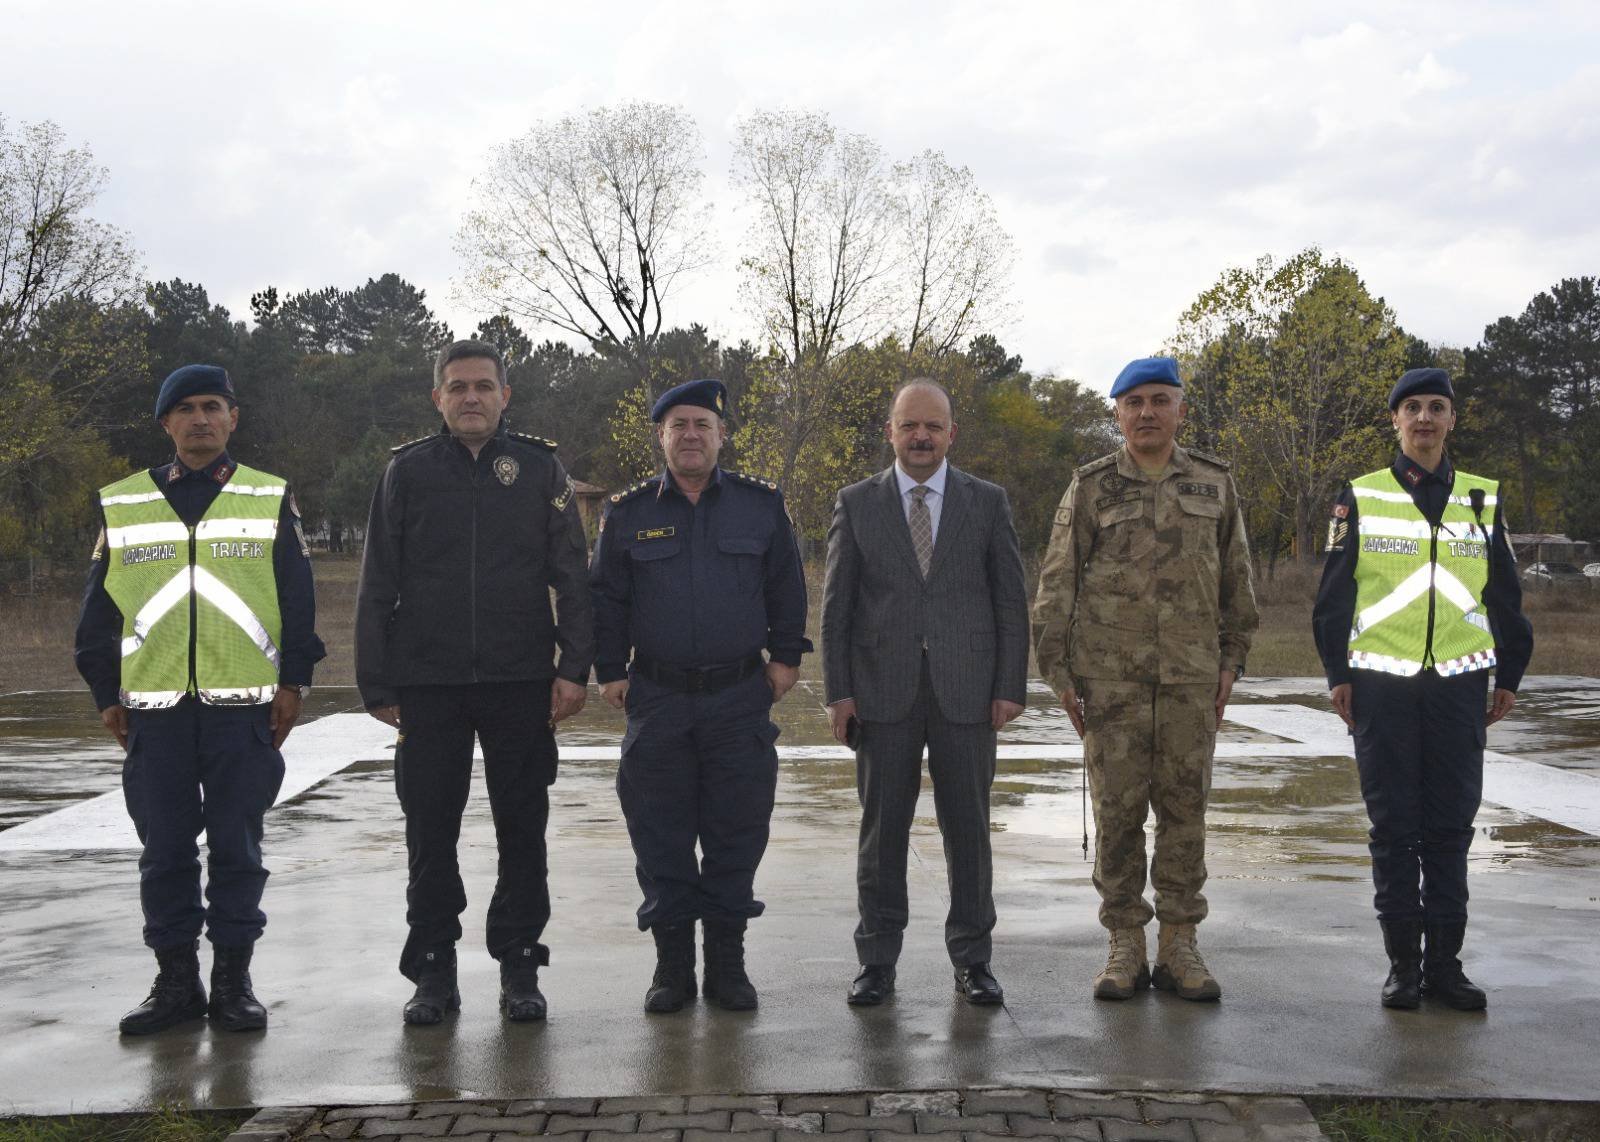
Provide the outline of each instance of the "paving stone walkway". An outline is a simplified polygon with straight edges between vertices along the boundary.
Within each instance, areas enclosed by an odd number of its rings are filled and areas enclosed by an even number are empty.
[[[408,1103],[355,1107],[263,1109],[231,1136],[230,1142],[296,1142],[325,1139],[388,1140],[443,1137],[454,1142],[511,1142],[518,1139],[558,1138],[560,1142],[891,1142],[935,1135],[933,1142],[999,1142],[1004,1139],[1047,1138],[1092,1142],[1321,1142],[1325,1138],[1305,1104],[1298,1098],[1090,1092],[1055,1090],[988,1090],[764,1095],[710,1095]]]

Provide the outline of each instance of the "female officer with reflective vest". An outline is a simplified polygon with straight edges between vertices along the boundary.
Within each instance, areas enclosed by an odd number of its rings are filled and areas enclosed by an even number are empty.
[[[1369,816],[1375,902],[1391,969],[1380,995],[1385,1007],[1412,1009],[1427,994],[1460,1011],[1485,1008],[1485,994],[1465,976],[1459,958],[1467,921],[1466,857],[1481,796],[1485,729],[1510,711],[1533,648],[1531,627],[1521,612],[1521,590],[1500,507],[1497,482],[1455,469],[1444,450],[1455,420],[1453,387],[1444,369],[1408,370],[1391,391],[1389,403],[1400,446],[1391,466],[1351,481],[1332,508],[1323,578],[1313,614],[1314,633],[1335,708],[1353,732],[1361,785]],[[1496,678],[1491,701],[1487,690],[1490,671]]]

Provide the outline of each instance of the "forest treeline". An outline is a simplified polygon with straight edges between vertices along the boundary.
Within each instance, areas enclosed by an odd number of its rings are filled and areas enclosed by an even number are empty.
[[[835,490],[886,463],[881,426],[892,389],[911,375],[938,378],[957,399],[957,463],[1009,489],[1025,549],[1039,551],[1072,469],[1116,445],[1104,384],[1035,373],[1003,347],[1015,246],[971,172],[932,150],[899,162],[815,112],[757,112],[738,122],[731,175],[749,224],[737,253],[744,313],[758,334],[730,345],[707,334],[713,316],[683,313],[674,287],[714,259],[698,128],[681,109],[636,102],[547,121],[494,151],[463,209],[457,237],[463,299],[487,316],[472,329],[448,329],[423,292],[398,273],[294,292],[263,282],[244,314],[228,312],[197,281],[146,281],[133,237],[96,219],[94,206],[110,175],[52,124],[0,125],[0,573],[13,580],[48,566],[75,573],[94,536],[93,489],[170,451],[150,415],[158,379],[181,364],[210,361],[230,369],[242,400],[238,455],[291,478],[308,521],[359,527],[389,447],[438,427],[428,396],[433,354],[456,336],[475,336],[500,346],[508,361],[513,427],[557,440],[574,476],[612,490],[657,468],[646,414],[653,397],[681,380],[715,375],[730,386],[730,466],[782,481],[797,525],[811,542],[824,535]],[[1265,562],[1317,553],[1319,526],[1341,480],[1382,463],[1392,447],[1384,396],[1404,368],[1440,364],[1456,376],[1461,417],[1453,449],[1461,465],[1503,479],[1512,526],[1599,539],[1600,302],[1594,277],[1567,278],[1488,326],[1474,348],[1432,345],[1411,334],[1350,263],[1314,248],[1225,270],[1181,315],[1165,345],[1129,345],[1128,357],[1169,350],[1181,359],[1191,411],[1185,438],[1234,462],[1256,554]]]

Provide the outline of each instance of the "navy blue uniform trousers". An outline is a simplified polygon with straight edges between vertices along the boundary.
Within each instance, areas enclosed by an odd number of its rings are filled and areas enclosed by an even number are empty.
[[[557,774],[557,750],[549,720],[551,681],[405,687],[399,690],[402,740],[395,753],[396,790],[405,816],[408,857],[407,917],[409,931],[400,962],[401,973],[414,980],[423,953],[455,945],[462,935],[460,917],[467,903],[456,852],[470,787],[475,734],[483,750],[485,776],[498,848],[498,876],[487,911],[486,943],[495,959],[527,943],[541,964],[548,964],[548,950],[539,941],[550,915],[545,834],[549,808],[548,789]]]
[[[1467,920],[1467,856],[1482,790],[1488,670],[1444,678],[1431,669],[1410,678],[1357,669],[1352,676],[1354,739],[1361,786],[1371,824],[1370,839],[1376,907],[1379,920],[1456,922]]]
[[[211,943],[227,947],[247,947],[261,936],[267,919],[259,906],[268,873],[262,864],[263,817],[277,796],[284,774],[283,756],[273,747],[269,705],[242,707],[207,706],[188,696],[169,709],[129,711],[129,742],[123,772],[124,799],[143,849],[139,861],[144,943],[155,950],[193,943],[204,926]],[[197,838],[204,832],[207,845],[207,875],[203,907]]]
[[[636,857],[636,873],[644,898],[637,915],[640,930],[691,923],[698,918],[734,919],[759,917],[765,906],[754,898],[754,877],[768,841],[777,780],[776,727],[770,720],[772,693],[762,670],[733,685],[712,693],[682,693],[632,673],[626,701],[627,726],[617,780],[618,793]]]

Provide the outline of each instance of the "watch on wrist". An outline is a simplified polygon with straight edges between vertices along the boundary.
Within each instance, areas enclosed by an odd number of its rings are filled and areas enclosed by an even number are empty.
[[[293,684],[279,683],[278,690],[295,690],[303,701],[311,695],[312,688],[309,684],[299,685]]]

